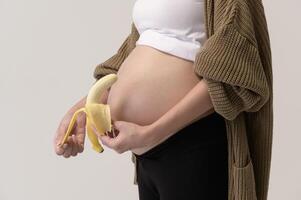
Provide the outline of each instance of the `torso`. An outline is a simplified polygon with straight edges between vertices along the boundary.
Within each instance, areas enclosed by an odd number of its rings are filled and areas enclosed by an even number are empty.
[[[121,65],[117,74],[118,80],[111,86],[107,101],[110,106],[112,120],[122,120],[132,122],[141,125],[147,125],[152,123],[162,116],[166,112],[170,109],[194,87],[200,80],[194,72],[194,62],[171,55],[146,45],[137,45]],[[145,151],[147,149],[140,148],[141,152]],[[135,153],[139,154],[138,149]]]
[[[140,0],[135,3],[133,10],[133,20],[136,26],[140,36],[135,47],[127,57],[120,67],[117,74],[118,80],[111,86],[106,103],[110,105],[112,121],[122,120],[135,123],[139,125],[149,125],[156,121],[182,99],[201,79],[194,73],[194,64],[195,56],[197,52],[206,39],[203,8],[204,4],[203,0],[193,0],[187,1],[179,0],[171,3],[170,1],[158,1],[150,3],[145,0]],[[134,153],[139,154],[151,148],[150,146],[133,150]],[[175,17],[182,19],[175,22]],[[154,10],[158,15],[153,15]]]

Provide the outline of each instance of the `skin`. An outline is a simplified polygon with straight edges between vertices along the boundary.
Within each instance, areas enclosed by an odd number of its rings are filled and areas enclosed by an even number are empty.
[[[213,105],[209,94],[207,85],[205,81],[201,80],[187,95],[166,113],[160,118],[151,125],[150,131],[146,132],[144,137],[148,139],[145,139],[151,144],[151,148],[155,146],[163,141],[180,130],[184,127],[214,112]],[[145,151],[141,152],[144,153]]]
[[[58,146],[57,145],[62,138],[63,138],[65,133],[67,129],[73,114],[76,110],[84,106],[86,101],[86,97],[84,97],[68,110],[66,114],[63,117],[56,131],[56,133],[53,142],[55,153],[58,155],[65,156],[63,157],[68,158],[71,156],[75,156],[79,153],[82,153],[84,149],[85,129],[84,129],[86,121],[85,118],[85,114],[83,113],[79,113],[79,115],[75,124],[74,128],[69,136],[67,141],[62,147]]]
[[[54,149],[56,154],[62,156],[66,158],[68,158],[71,156],[75,156],[79,153],[82,153],[84,149],[84,142],[86,133],[85,130],[86,120],[86,116],[84,112],[79,113],[77,120],[71,133],[67,141],[62,147],[56,145],[63,139],[63,138],[67,130],[69,124],[71,120],[73,113],[77,110],[85,106],[87,96],[85,96],[82,98],[71,107],[63,117],[58,127],[54,136],[53,143]],[[106,91],[102,96],[99,102],[106,103],[109,91]]]
[[[103,145],[112,149],[120,154],[129,150],[139,155],[154,147],[185,126],[213,112],[213,108],[206,83],[193,72],[194,67],[193,62],[189,61],[173,56],[143,45],[137,45],[136,47],[123,63],[118,72],[118,80],[102,97],[100,102],[109,104],[111,109],[111,114],[113,126],[116,137],[111,133],[106,136],[101,136],[95,131]],[[64,116],[58,128],[54,138],[54,147],[56,154],[68,158],[82,152],[84,148],[85,132],[85,114],[81,112],[74,129],[66,144],[61,148],[55,146],[62,138],[67,129],[69,123],[74,112],[85,105],[85,96],[71,108]],[[140,87],[136,87],[138,82]],[[160,69],[160,73],[156,72]]]

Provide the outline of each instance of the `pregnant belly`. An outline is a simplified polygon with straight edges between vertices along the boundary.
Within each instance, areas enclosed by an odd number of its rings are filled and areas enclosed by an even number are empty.
[[[112,121],[122,120],[135,123],[141,125],[147,125],[152,123],[158,119],[182,99],[200,80],[194,72],[194,63],[190,61],[168,54],[146,45],[137,45],[123,63],[117,73],[118,79],[111,87],[108,95],[107,104],[110,105]]]

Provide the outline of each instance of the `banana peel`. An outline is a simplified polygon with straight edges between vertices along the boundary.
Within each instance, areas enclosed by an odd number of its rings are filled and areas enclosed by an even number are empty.
[[[75,123],[79,113],[84,111],[86,114],[86,131],[89,139],[92,145],[92,149],[101,154],[104,150],[102,146],[99,142],[98,137],[94,132],[94,128],[101,135],[106,135],[107,131],[112,132],[112,122],[111,117],[110,108],[108,104],[102,104],[98,102],[103,92],[112,86],[117,80],[117,74],[109,74],[104,76],[97,81],[90,89],[87,97],[85,107],[81,108],[74,112],[70,122],[67,130],[62,141],[57,145],[63,145],[67,140]]]

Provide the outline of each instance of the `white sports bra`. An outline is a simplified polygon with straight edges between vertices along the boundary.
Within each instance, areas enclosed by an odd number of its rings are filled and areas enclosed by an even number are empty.
[[[196,53],[206,40],[204,13],[203,14],[204,6],[204,0],[137,0],[134,5],[132,15],[133,21],[140,35],[139,39],[136,41],[136,45],[141,44],[151,46],[162,51],[191,61],[195,60]]]

